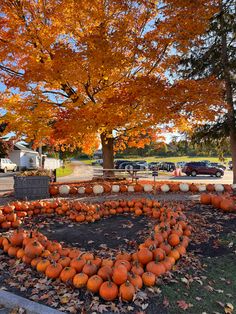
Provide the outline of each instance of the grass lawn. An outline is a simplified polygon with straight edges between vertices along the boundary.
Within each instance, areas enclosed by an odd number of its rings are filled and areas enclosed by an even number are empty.
[[[65,167],[61,167],[57,169],[56,170],[56,177],[60,177],[67,176],[73,173],[73,168],[70,164],[66,164]]]
[[[145,160],[148,162],[157,162],[159,161],[164,162],[168,161],[176,163],[181,161],[186,162],[195,161],[208,160],[212,162],[221,162],[218,157],[201,157],[183,156],[178,156],[176,157],[146,157],[124,158],[123,159],[128,160]],[[96,161],[93,159],[89,159],[85,160],[80,160],[86,164],[90,165],[93,161]],[[231,160],[230,158],[226,158],[225,161],[227,163]],[[121,159],[123,158],[117,158],[117,159]]]

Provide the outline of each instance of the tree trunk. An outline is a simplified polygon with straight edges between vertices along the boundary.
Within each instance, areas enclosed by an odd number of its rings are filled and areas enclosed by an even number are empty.
[[[114,152],[113,145],[114,139],[112,135],[112,131],[111,133],[103,133],[100,135],[102,147],[103,163],[103,169],[113,169],[114,167]],[[103,173],[106,176],[114,176],[114,172],[112,171],[107,171]]]
[[[228,125],[230,132],[230,143],[232,159],[233,171],[233,184],[236,184],[236,113],[234,107],[233,95],[232,82],[230,71],[229,62],[228,52],[227,39],[226,22],[224,20],[224,12],[223,3],[221,0],[220,5],[221,12],[220,15],[221,37],[221,42],[222,46],[221,55],[223,70],[224,74],[225,90],[225,97],[228,104],[229,105],[228,114],[227,121],[228,119]]]

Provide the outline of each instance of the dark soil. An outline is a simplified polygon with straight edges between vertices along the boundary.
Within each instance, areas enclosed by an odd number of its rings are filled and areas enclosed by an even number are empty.
[[[131,252],[137,249],[138,245],[144,241],[149,235],[155,221],[146,217],[135,217],[130,214],[118,215],[100,220],[94,223],[84,223],[80,224],[71,222],[68,218],[52,216],[46,218],[42,216],[26,219],[25,223],[25,227],[29,228],[36,227],[50,239],[64,242],[65,246],[69,246],[78,247],[82,250],[89,250],[103,257],[114,256],[121,248]],[[214,257],[228,255],[232,250],[218,241],[220,237],[226,235],[235,229],[236,221],[236,214],[224,214],[208,206],[202,206],[198,204],[188,203],[189,210],[186,213],[193,227],[192,241],[188,248],[189,255],[194,255],[201,260],[207,257]],[[24,265],[19,270],[16,266],[11,267],[15,261],[5,256],[2,260],[0,258],[0,280],[1,286],[7,287],[8,290],[28,298],[32,298],[35,284],[40,280],[44,280],[44,276],[33,270],[29,269],[24,279],[18,278],[18,274],[22,274]],[[55,306],[50,299],[42,299],[44,295],[47,291],[51,291],[53,299],[61,291],[67,291],[84,304],[86,311],[81,310],[77,313],[92,313],[89,309],[94,297],[85,290],[74,290],[69,286],[57,282],[53,283],[49,282],[45,290],[37,292],[37,302],[45,303],[50,306]],[[149,307],[142,309],[137,302],[132,303],[130,310],[125,304],[123,313],[168,314],[168,309],[163,306],[163,296],[155,292],[150,293],[148,289],[144,289],[145,293],[148,297],[147,300],[140,301],[141,305],[147,303]],[[59,304],[58,309],[66,311],[66,305],[63,309],[63,304]],[[9,282],[16,282],[15,286],[10,285]],[[188,267],[182,269],[187,273]],[[22,290],[20,285],[27,288]],[[181,265],[183,258],[177,265]],[[117,306],[119,301],[113,302]],[[98,297],[96,302],[100,302]],[[108,313],[105,308],[104,313]]]

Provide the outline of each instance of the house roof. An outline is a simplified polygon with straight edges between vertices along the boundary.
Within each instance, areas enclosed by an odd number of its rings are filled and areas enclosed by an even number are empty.
[[[38,152],[31,149],[27,147],[22,144],[18,143],[16,143],[15,145],[14,143],[14,148],[15,150],[19,150],[32,153],[37,154],[38,154]]]

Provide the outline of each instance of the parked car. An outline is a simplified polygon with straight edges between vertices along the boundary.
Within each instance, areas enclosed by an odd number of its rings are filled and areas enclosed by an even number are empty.
[[[205,162],[189,162],[191,163],[186,163],[185,167],[182,170],[183,174],[184,172],[187,176],[191,176],[190,175],[194,177],[197,175],[209,175],[213,176],[220,177],[224,175],[224,170],[218,167],[212,166],[209,164]]]
[[[135,160],[134,163],[142,167],[144,168],[142,169],[148,169],[148,163],[144,160]]]
[[[10,159],[6,158],[0,158],[0,170],[4,172],[5,174],[8,171],[14,171],[14,173],[17,169],[17,164],[13,163]]]
[[[220,163],[216,163],[212,162],[214,163],[211,162],[210,164],[211,166],[221,168],[221,169],[226,170],[226,166]]]
[[[155,169],[153,168],[159,168],[160,162],[150,162],[148,165],[148,169],[152,171],[153,170]]]
[[[133,161],[127,161],[129,162],[124,162],[120,164],[119,169],[132,170],[146,170],[146,166],[141,164],[139,164]]]
[[[228,165],[230,170],[234,169],[233,168],[233,166],[232,161],[229,161]]]
[[[186,162],[177,162],[176,165],[177,168],[181,168],[181,169],[185,166]]]
[[[159,170],[163,170],[169,172],[174,171],[176,168],[175,163],[171,162],[162,162],[159,166]]]
[[[128,160],[121,159],[123,160],[115,160],[114,163],[114,168],[116,169],[120,169],[120,165],[125,162],[131,162]]]

